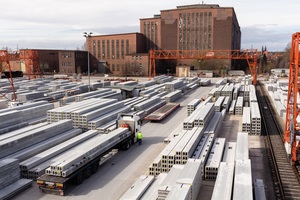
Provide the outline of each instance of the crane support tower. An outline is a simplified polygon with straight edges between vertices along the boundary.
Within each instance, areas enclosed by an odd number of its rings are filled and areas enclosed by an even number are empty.
[[[290,66],[289,79],[287,99],[286,114],[286,120],[284,136],[284,141],[288,154],[291,154],[291,157],[293,165],[299,165],[300,155],[300,145],[296,139],[299,134],[300,126],[297,121],[297,118],[300,112],[298,105],[299,81],[300,81],[299,77],[299,71],[300,64],[299,57],[300,59],[299,50],[300,36],[300,32],[297,32],[292,35],[292,40],[290,54]]]
[[[200,59],[198,60],[207,59],[237,59],[241,60],[242,59],[246,59],[250,69],[253,79],[253,84],[256,85],[257,79],[257,60],[258,54],[257,49],[252,49],[254,50],[247,50],[243,51],[235,50],[150,50],[150,61],[149,78],[156,76],[156,73],[155,60],[164,59]]]
[[[8,71],[10,77],[8,77],[8,79],[11,85],[13,94],[14,101],[16,101],[16,97],[15,90],[14,86],[12,73],[11,71],[11,67],[9,61],[9,55],[7,50],[0,50],[0,63],[4,64],[4,62],[6,66],[3,66],[2,65],[1,71],[1,76],[4,71]],[[17,54],[12,54],[15,55]]]
[[[39,65],[38,52],[35,50],[29,50],[25,49],[20,51],[20,60],[24,62],[25,63],[26,71],[26,72],[28,79],[29,80],[33,78],[36,78],[36,76],[41,76]]]

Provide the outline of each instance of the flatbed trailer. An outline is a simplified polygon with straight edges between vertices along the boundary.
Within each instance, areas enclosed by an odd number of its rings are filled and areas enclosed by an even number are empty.
[[[131,144],[135,144],[134,143],[136,139],[136,134],[140,129],[140,121],[139,117],[133,115],[125,114],[120,114],[117,123],[117,127],[128,128],[127,134],[123,134],[114,140],[119,141],[117,144],[111,146],[104,152],[95,158],[88,161],[83,165],[75,171],[69,175],[65,177],[45,174],[37,178],[37,184],[40,190],[45,193],[59,195],[63,196],[67,194],[68,190],[73,185],[78,185],[82,183],[86,179],[90,177],[91,175],[96,173],[100,165],[116,154],[120,149],[126,150],[130,148]]]
[[[145,120],[155,121],[159,121],[163,119],[177,108],[181,105],[178,103],[174,103],[170,102],[158,109],[152,113],[145,117]]]

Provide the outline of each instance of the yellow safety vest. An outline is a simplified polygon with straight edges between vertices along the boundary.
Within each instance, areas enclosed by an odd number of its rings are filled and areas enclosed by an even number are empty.
[[[141,132],[138,132],[137,137],[137,139],[142,139],[142,137],[143,137]]]

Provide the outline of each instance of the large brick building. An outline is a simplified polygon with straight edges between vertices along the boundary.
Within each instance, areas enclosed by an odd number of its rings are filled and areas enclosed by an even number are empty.
[[[179,50],[239,50],[241,46],[241,33],[235,12],[233,7],[223,7],[213,4],[194,4],[196,5],[177,6],[177,9],[162,10],[160,14],[156,15],[152,18],[144,18],[140,19],[140,33],[133,33],[106,35],[100,35],[88,37],[86,41],[87,47],[93,58],[92,63],[92,70],[102,73],[111,73],[115,75],[148,75],[149,58],[147,53],[152,49]],[[161,62],[159,66],[168,65],[169,69],[171,64],[174,69],[176,65],[190,65],[195,61],[185,60],[176,62]],[[228,65],[233,65],[234,63],[228,60]]]

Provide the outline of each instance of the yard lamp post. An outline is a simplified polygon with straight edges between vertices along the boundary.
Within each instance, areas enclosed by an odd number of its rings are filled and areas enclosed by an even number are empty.
[[[88,90],[90,93],[90,67],[89,52],[89,48],[87,48],[88,56]],[[85,32],[84,31],[83,36],[87,38],[91,37],[93,33],[91,32],[87,33],[89,32]]]

